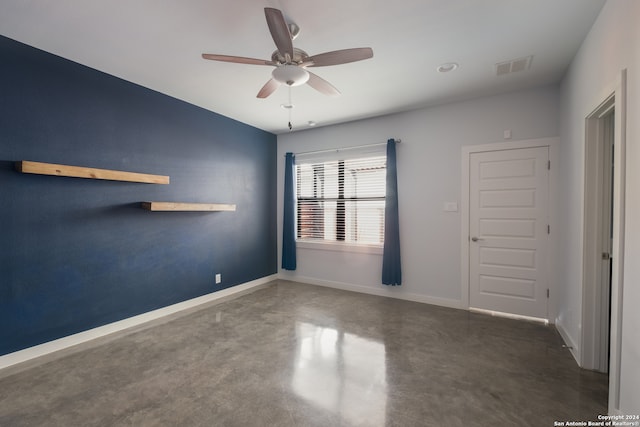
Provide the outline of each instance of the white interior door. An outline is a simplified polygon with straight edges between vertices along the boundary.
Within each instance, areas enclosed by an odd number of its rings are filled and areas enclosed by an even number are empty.
[[[548,280],[547,261],[548,239],[548,147],[537,147],[472,153],[470,157],[469,230],[470,235],[469,252],[469,306],[473,308],[546,319],[548,315]]]

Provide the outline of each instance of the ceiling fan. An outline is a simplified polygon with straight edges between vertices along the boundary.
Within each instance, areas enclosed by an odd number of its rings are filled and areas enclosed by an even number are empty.
[[[287,24],[283,14],[280,10],[273,8],[265,8],[266,21],[277,49],[272,55],[270,60],[265,60],[235,56],[211,54],[201,54],[204,59],[226,62],[255,65],[264,65],[277,67],[272,71],[272,77],[261,89],[257,94],[257,98],[265,98],[272,94],[280,85],[297,86],[306,83],[313,88],[326,95],[340,95],[339,91],[327,81],[307,70],[307,68],[337,65],[364,60],[373,57],[373,51],[370,47],[338,50],[310,56],[304,51],[293,47],[292,40],[298,35],[299,27],[294,24]]]

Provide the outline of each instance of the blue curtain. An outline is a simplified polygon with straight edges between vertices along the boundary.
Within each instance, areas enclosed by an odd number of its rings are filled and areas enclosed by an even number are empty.
[[[282,257],[282,268],[288,270],[296,270],[296,256],[295,233],[295,206],[294,183],[294,170],[295,158],[293,153],[286,153],[285,162],[284,197],[283,228]]]
[[[398,286],[401,285],[401,261],[400,248],[399,225],[398,203],[397,180],[396,149],[396,144],[394,139],[389,139],[387,143],[386,195],[385,212],[385,226],[383,256],[382,281],[384,285]]]

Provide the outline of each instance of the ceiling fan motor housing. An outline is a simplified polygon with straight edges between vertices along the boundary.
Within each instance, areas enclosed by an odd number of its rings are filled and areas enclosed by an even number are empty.
[[[309,60],[309,56],[304,50],[297,48],[293,48],[293,57],[287,58],[277,50],[272,53],[271,60],[275,63],[284,65],[285,64],[301,64],[306,62]]]

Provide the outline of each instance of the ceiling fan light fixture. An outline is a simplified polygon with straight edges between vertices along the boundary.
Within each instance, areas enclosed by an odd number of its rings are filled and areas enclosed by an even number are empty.
[[[309,79],[309,74],[306,70],[296,65],[292,65],[288,64],[286,65],[280,66],[274,69],[272,73],[273,78],[277,81],[283,84],[290,86],[298,86],[306,83]]]

